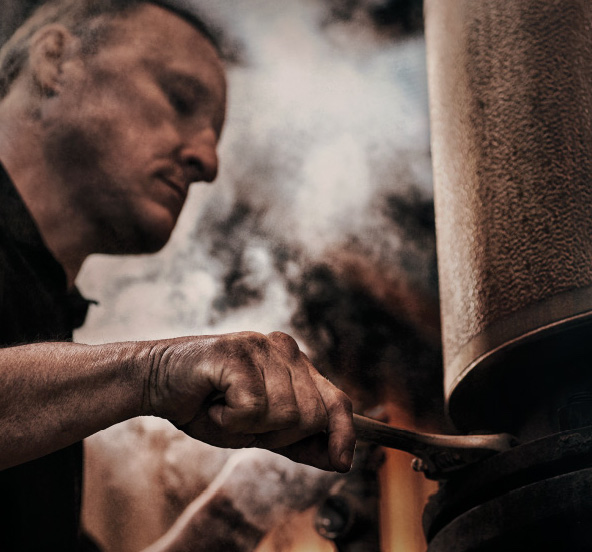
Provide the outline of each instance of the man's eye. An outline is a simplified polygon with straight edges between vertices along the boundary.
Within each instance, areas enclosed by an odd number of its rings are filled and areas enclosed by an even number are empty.
[[[193,111],[193,101],[185,95],[176,91],[170,91],[168,94],[169,100],[171,104],[175,111],[181,115],[190,115]]]

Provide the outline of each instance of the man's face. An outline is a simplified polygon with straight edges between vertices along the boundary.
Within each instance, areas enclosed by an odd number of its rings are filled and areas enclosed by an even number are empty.
[[[50,98],[42,114],[47,132],[44,155],[62,181],[70,207],[81,209],[100,236],[96,248],[104,253],[149,252],[160,249],[169,238],[185,200],[190,182],[211,181],[216,177],[218,163],[216,151],[225,116],[226,86],[223,65],[211,43],[190,24],[169,11],[147,3],[128,17],[115,19],[112,39],[95,54],[73,58],[64,64],[62,85],[55,98]]]

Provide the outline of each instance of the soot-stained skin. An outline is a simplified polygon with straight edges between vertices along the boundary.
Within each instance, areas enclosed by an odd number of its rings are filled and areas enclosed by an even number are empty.
[[[223,66],[213,46],[188,23],[168,25],[167,18],[176,17],[157,6],[147,4],[138,7],[136,16],[117,19],[113,23],[112,36],[134,36],[133,40],[111,40],[91,55],[81,55],[75,50],[64,62],[56,84],[55,101],[47,101],[41,114],[50,139],[45,142],[45,158],[63,177],[65,194],[90,222],[102,230],[95,237],[95,248],[104,253],[122,253],[150,252],[160,249],[169,238],[185,201],[189,185],[195,181],[211,181],[216,177],[218,163],[216,149],[225,116],[225,80]],[[202,55],[195,59],[194,51],[200,51]],[[138,32],[140,28],[154,32]]]

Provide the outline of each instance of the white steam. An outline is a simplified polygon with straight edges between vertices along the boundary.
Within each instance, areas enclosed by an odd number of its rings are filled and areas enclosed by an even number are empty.
[[[337,250],[353,236],[372,251],[388,248],[384,256],[395,259],[405,241],[388,225],[383,212],[378,213],[384,194],[406,195],[413,189],[423,198],[431,198],[431,185],[423,40],[419,35],[389,42],[375,34],[371,28],[345,24],[323,25],[327,9],[322,1],[198,0],[230,37],[243,47],[239,57],[244,62],[229,67],[229,116],[220,147],[221,171],[214,186],[194,186],[170,244],[157,255],[119,258],[95,257],[86,264],[78,282],[83,293],[101,304],[92,308],[86,325],[75,334],[78,341],[89,343],[148,339],[243,330],[290,331],[297,300],[286,289],[286,275],[298,275],[303,268],[276,244],[300,251],[311,261],[323,260],[326,250]],[[184,488],[198,488],[205,477],[200,466],[188,460],[210,452],[197,442],[179,441],[182,445],[155,448],[152,442],[178,442],[176,430],[157,421],[137,420],[92,437],[87,450],[113,481],[122,481],[119,490],[138,511],[148,502],[142,489],[146,481],[162,481],[160,472],[181,465]],[[253,300],[231,307],[228,272],[239,259],[238,287],[256,292]],[[97,489],[93,504],[110,504],[100,477],[93,486],[92,473],[88,489]],[[117,459],[133,457],[136,479],[127,477]],[[248,206],[246,219],[231,225],[238,204]],[[95,523],[95,531],[109,538],[111,528]],[[288,260],[278,270],[277,257],[284,252]],[[139,513],[138,527],[150,526]],[[176,486],[164,491],[179,498]]]
[[[327,247],[337,247],[348,234],[371,240],[380,229],[372,228],[373,206],[377,193],[405,193],[413,187],[426,197],[432,194],[428,152],[428,128],[423,39],[418,36],[388,42],[372,33],[372,29],[352,25],[322,25],[325,10],[324,3],[302,0],[278,3],[253,0],[200,1],[225,32],[243,46],[243,64],[229,67],[229,117],[220,148],[221,169],[218,181],[212,187],[194,187],[171,243],[157,256],[118,259],[96,258],[88,262],[78,282],[84,293],[100,302],[100,307],[92,309],[86,326],[76,334],[79,341],[96,342],[125,339],[142,339],[250,328],[255,330],[288,329],[292,303],[271,265],[271,256],[260,242],[251,246],[252,278],[259,278],[264,295],[256,305],[232,312],[231,317],[211,317],[212,302],[224,292],[219,279],[224,269],[206,248],[208,241],[194,231],[204,214],[213,221],[227,217],[239,199],[266,210],[261,224],[273,235],[304,248],[312,258],[320,258]]]

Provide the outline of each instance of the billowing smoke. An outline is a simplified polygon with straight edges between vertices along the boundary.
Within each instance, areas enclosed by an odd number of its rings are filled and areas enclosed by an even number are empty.
[[[194,186],[171,242],[156,256],[93,259],[85,267],[79,283],[84,294],[100,301],[76,339],[84,342],[141,339],[245,330],[267,332],[281,330],[291,333],[320,369],[351,394],[360,410],[391,400],[419,421],[432,421],[441,414],[439,327],[423,38],[412,18],[417,3],[310,0],[263,2],[256,0],[199,0],[232,45],[228,72],[230,88],[228,118],[220,147],[221,171],[214,186]],[[176,514],[189,498],[181,488],[197,490],[204,480],[199,467],[188,463],[188,458],[202,458],[200,444],[178,441],[173,429],[166,429],[153,419],[130,428],[99,434],[88,448],[102,451],[102,465],[115,466],[118,458],[141,454],[140,442],[147,443],[135,477],[110,475],[133,499],[144,527],[163,528],[145,521],[146,480],[161,482],[166,501],[151,498],[155,506]],[[128,525],[125,535],[147,538],[147,534]],[[303,485],[300,503],[309,503],[310,486]],[[158,449],[151,445],[148,436],[163,433]],[[104,493],[102,480],[96,480],[95,493]],[[281,502],[282,493],[270,490],[270,497]],[[404,17],[396,14],[406,3],[410,8]],[[294,485],[284,496],[294,496],[299,487]],[[180,485],[170,474],[183,473]],[[125,431],[140,437],[129,440]]]
[[[423,27],[423,0],[325,0],[328,7],[327,24],[342,22],[348,22],[372,27],[376,33],[393,37],[399,37],[403,35],[420,31]]]
[[[316,366],[338,384],[358,399],[360,409],[370,408],[387,401],[398,401],[417,418],[433,418],[441,413],[439,321],[434,235],[434,218],[432,201],[411,192],[404,195],[390,194],[377,196],[365,224],[351,232],[344,232],[340,240],[326,247],[320,257],[300,242],[280,237],[265,226],[266,213],[243,200],[237,201],[226,218],[221,219],[204,216],[196,231],[211,258],[220,268],[220,288],[212,303],[210,323],[215,324],[241,310],[256,309],[267,301],[274,286],[280,286],[285,302],[291,309],[290,329],[306,348]]]
[[[442,390],[440,382],[439,310],[435,288],[436,272],[433,236],[433,211],[431,203],[408,197],[389,196],[385,200],[382,224],[375,224],[361,240],[359,234],[348,236],[349,240],[340,248],[328,251],[324,260],[307,266],[299,280],[291,282],[290,288],[298,298],[298,308],[292,320],[293,324],[306,343],[311,344],[311,354],[316,366],[356,399],[361,410],[390,402],[398,403],[418,421],[435,421],[442,413]],[[392,242],[397,236],[405,246],[396,248]],[[392,219],[402,207],[405,214],[400,218]],[[420,273],[424,281],[416,280]]]

